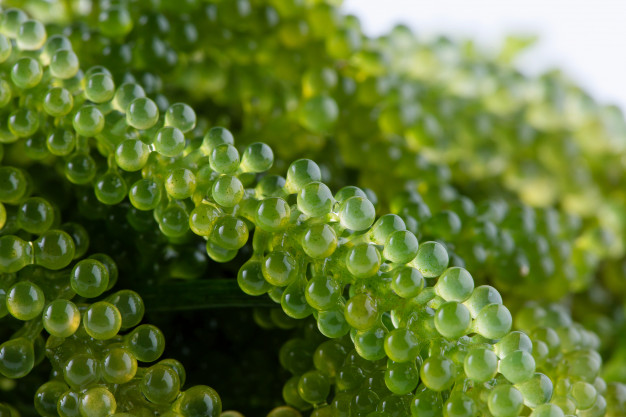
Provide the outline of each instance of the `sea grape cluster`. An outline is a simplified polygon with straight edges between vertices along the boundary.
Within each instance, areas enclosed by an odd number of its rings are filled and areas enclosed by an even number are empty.
[[[236,411],[223,411],[218,391],[205,385],[185,384],[188,378],[181,361],[164,359],[165,333],[143,320],[145,308],[142,295],[183,281],[214,281],[217,262],[230,266],[243,301],[256,296],[280,306],[269,310],[255,309],[252,317],[259,326],[294,332],[277,354],[288,375],[275,398],[228,404],[223,408],[268,414],[268,416],[620,417],[626,413],[624,342],[616,341],[623,325],[624,196],[613,188],[623,175],[619,139],[624,137],[626,124],[614,108],[601,108],[575,86],[552,73],[538,80],[524,78],[510,63],[514,39],[496,59],[444,39],[421,43],[406,27],[397,27],[388,36],[370,40],[360,30],[357,18],[343,15],[332,1],[28,2],[0,11],[0,389],[10,394],[29,375],[48,365],[47,380],[32,384],[31,405],[8,401],[0,406],[7,415],[109,416],[242,416]],[[192,364],[211,363],[212,357],[194,357]]]

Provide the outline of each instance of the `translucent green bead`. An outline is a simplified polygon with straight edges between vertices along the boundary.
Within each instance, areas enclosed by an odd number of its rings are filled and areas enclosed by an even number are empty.
[[[68,337],[74,334],[80,325],[80,313],[75,304],[68,300],[58,299],[48,304],[43,313],[43,325],[46,331],[53,336],[64,338]]]
[[[39,387],[35,394],[34,404],[35,408],[39,415],[47,417],[50,416],[58,416],[57,409],[57,404],[61,396],[68,390],[68,386],[61,381],[49,381]]]
[[[375,217],[375,209],[372,203],[367,198],[356,196],[347,199],[341,204],[338,215],[342,226],[347,229],[355,231],[362,231],[367,229],[374,223]]]
[[[591,384],[587,382],[582,381],[578,381],[573,384],[571,392],[573,398],[576,403],[577,409],[582,410],[586,410],[592,407],[596,401],[597,396],[598,394],[596,388]]]
[[[239,270],[237,278],[237,281],[242,291],[249,295],[257,296],[266,293],[271,289],[271,285],[264,279],[262,272],[262,264],[258,261],[250,260],[243,265]]]
[[[79,135],[90,137],[97,135],[103,130],[105,123],[104,117],[101,111],[96,107],[92,105],[85,105],[78,110],[73,120],[73,127]]]
[[[400,363],[389,361],[385,374],[385,383],[388,389],[393,393],[397,395],[404,395],[410,393],[417,387],[419,380],[419,371],[414,362],[404,362]]]
[[[407,230],[404,221],[398,216],[394,214],[387,214],[380,217],[374,224],[369,233],[373,242],[379,245],[384,245],[387,241],[391,234],[397,231]]]
[[[412,266],[416,267],[423,275],[424,277],[431,278],[440,276],[447,268],[449,261],[448,253],[445,247],[437,242],[431,241],[420,244],[416,257],[412,262]]]
[[[11,55],[12,49],[12,44],[8,37],[2,34],[0,34],[0,63],[2,63],[6,61]]]
[[[47,37],[47,39],[40,56],[40,60],[45,66],[49,65],[53,55],[60,50],[72,50],[72,45],[70,40],[65,36],[57,34]]]
[[[117,406],[114,395],[106,388],[102,387],[96,387],[88,389],[80,396],[79,408],[82,417],[106,417],[116,412],[115,411]]]
[[[193,209],[189,216],[189,224],[190,228],[196,235],[203,236],[208,236],[211,232],[216,221],[221,214],[221,210],[214,205],[213,204],[201,203]]]
[[[57,405],[57,410],[60,417],[80,417],[79,402],[80,398],[80,394],[75,391],[69,390],[62,394],[59,399]]]
[[[29,57],[24,57],[19,59],[18,59],[11,69],[11,79],[18,88],[27,89],[37,86],[43,77],[43,70],[39,62]]]
[[[196,115],[193,109],[188,105],[184,103],[175,103],[169,107],[165,114],[165,126],[171,126],[185,133],[193,130],[196,124]]]
[[[273,251],[266,256],[262,264],[262,273],[264,277],[270,284],[281,287],[286,286],[293,282],[297,277],[296,261],[289,253],[281,251]]]
[[[16,8],[10,8],[5,10],[0,19],[1,29],[2,33],[10,38],[16,38],[18,34],[21,24],[28,19],[27,14],[21,10]]]
[[[399,296],[403,298],[412,298],[418,295],[424,287],[425,281],[421,273],[416,269],[411,267],[403,266],[402,267],[395,269],[392,276],[391,287],[394,292]]]
[[[393,329],[386,337],[384,348],[388,357],[395,362],[401,362],[414,361],[418,354],[420,349],[419,340],[413,331],[405,328]]]
[[[113,107],[117,110],[122,113],[126,113],[129,106],[132,101],[138,98],[142,98],[146,96],[143,88],[139,85],[135,83],[124,83],[118,87],[114,95],[113,100]]]
[[[519,350],[523,350],[529,353],[533,353],[533,344],[529,337],[525,333],[518,331],[514,331],[509,333],[494,345],[495,352],[500,358],[504,358],[509,354],[515,351]]]
[[[217,244],[209,240],[206,245],[206,250],[208,255],[213,261],[223,263],[228,262],[234,258],[237,255],[238,251],[224,248]]]
[[[367,278],[377,273],[381,263],[381,257],[379,252],[374,245],[368,244],[359,244],[352,247],[346,256],[345,264],[348,270],[351,274],[358,278]]]
[[[474,280],[468,271],[463,268],[457,267],[453,267],[447,269],[439,278],[435,286],[435,289],[438,295],[447,301],[453,301],[462,302],[468,299],[472,295],[474,288]]]
[[[244,195],[244,187],[238,177],[227,175],[220,175],[214,183],[212,189],[212,196],[216,203],[223,207],[233,207],[240,202]]]
[[[11,273],[19,271],[27,265],[31,264],[32,260],[32,251],[30,245],[25,241],[16,236],[11,235],[8,235],[0,237],[0,271],[3,273]]]
[[[78,262],[73,268],[70,275],[70,283],[72,290],[82,297],[91,298],[97,297],[103,293],[108,288],[109,280],[108,269],[100,262],[93,259],[85,259]]]
[[[404,230],[406,231],[396,231],[390,234],[385,244],[383,254],[384,257],[391,262],[398,263],[405,263],[410,261],[415,258],[418,250],[418,240],[412,232]]]
[[[240,167],[243,172],[259,173],[267,171],[272,167],[274,160],[274,155],[272,150],[266,143],[257,142],[249,145],[245,150],[242,155]]]
[[[174,370],[178,376],[179,377],[180,385],[183,386],[186,380],[186,372],[183,365],[178,361],[174,359],[164,359],[159,362],[159,364],[167,366]]]
[[[288,169],[286,178],[285,189],[291,194],[300,192],[304,186],[312,182],[319,182],[321,179],[321,172],[318,165],[314,161],[307,159],[300,159],[293,162]]]
[[[210,236],[211,241],[221,247],[228,250],[236,250],[244,246],[248,239],[249,233],[248,228],[245,222],[239,218],[229,215],[225,215],[216,220],[213,231]]]
[[[290,317],[297,319],[302,319],[307,317],[313,313],[313,309],[307,302],[305,294],[306,289],[304,283],[300,281],[295,281],[286,287],[281,296],[280,303],[285,313]]]
[[[482,309],[475,319],[474,326],[475,329],[480,335],[489,339],[498,339],[506,335],[510,331],[512,324],[512,318],[508,309],[504,306],[500,304],[490,304]]]
[[[0,346],[0,373],[7,378],[15,379],[24,377],[33,369],[35,360],[35,354],[33,344],[30,340],[20,337],[3,342]]]
[[[10,114],[8,123],[9,129],[16,137],[28,137],[34,135],[39,128],[39,118],[37,113],[26,108],[20,108]]]
[[[273,409],[268,413],[266,417],[301,417],[300,412],[293,408],[288,406],[281,406]],[[224,411],[220,417],[243,417],[243,415],[235,411]]]
[[[45,159],[50,156],[50,154],[47,149],[45,136],[39,134],[27,138],[24,144],[24,154],[29,158],[36,161]]]
[[[162,332],[154,326],[150,325],[141,325],[137,327],[126,336],[126,347],[138,361],[145,362],[152,362],[158,359],[163,353],[165,346],[165,339]]]
[[[334,310],[320,311],[318,314],[317,325],[320,333],[329,338],[339,338],[347,334],[350,330],[350,324],[346,321],[343,309],[332,309]]]
[[[312,355],[311,348],[304,339],[298,338],[293,338],[284,343],[279,350],[279,359],[281,366],[287,370],[292,374],[296,375],[300,375],[310,369],[312,364]]]
[[[8,82],[4,80],[0,80],[0,108],[4,108],[5,107],[10,103],[12,98],[13,98],[13,93],[11,87],[11,86]]]
[[[319,345],[313,355],[313,362],[316,369],[331,379],[335,377],[338,371],[342,366],[346,357],[347,352],[345,347],[341,342],[334,340],[329,340]]]
[[[302,188],[297,197],[297,202],[298,208],[301,212],[310,217],[320,217],[330,213],[334,202],[333,196],[329,188],[324,184],[320,182],[312,182]]]
[[[535,361],[531,354],[522,350],[518,350],[509,354],[500,360],[499,367],[499,372],[512,383],[517,384],[525,381],[531,378],[535,372]]]
[[[107,302],[100,301],[91,305],[84,314],[83,323],[85,330],[92,338],[99,340],[105,340],[110,339],[117,335],[117,334],[121,328],[122,319],[119,310],[113,305]]]
[[[185,417],[219,417],[222,410],[222,403],[220,398],[215,390],[207,386],[197,385],[183,392],[183,395],[177,403],[181,414]]]
[[[271,197],[263,200],[259,205],[255,215],[255,224],[261,229],[270,232],[276,232],[282,230],[288,226],[291,214],[291,210],[289,204],[284,199],[277,197]]]
[[[44,111],[49,115],[55,117],[61,117],[70,113],[73,107],[74,102],[72,94],[67,89],[60,87],[52,87],[46,94],[44,98],[43,107]]]
[[[183,152],[185,145],[185,138],[182,131],[175,127],[169,126],[165,126],[158,131],[155,137],[154,146],[155,150],[160,154],[169,157],[176,157]]]
[[[109,171],[98,178],[95,183],[94,188],[96,198],[103,204],[112,205],[118,204],[125,198],[128,193],[128,187],[123,177],[118,173],[114,171]]]
[[[86,184],[91,182],[95,176],[97,167],[95,162],[89,154],[83,153],[75,153],[67,158],[65,166],[65,174],[68,180],[72,183],[81,185]]]
[[[161,232],[168,237],[174,237],[174,238],[183,236],[189,231],[189,217],[186,210],[183,206],[176,204],[169,204],[166,208],[159,213],[158,221]]]
[[[163,405],[172,403],[179,394],[181,385],[178,375],[173,368],[164,365],[158,364],[149,368],[143,377],[141,384],[141,391],[150,402]]]
[[[79,60],[75,53],[70,49],[62,49],[54,53],[51,58],[49,69],[53,77],[65,80],[73,77],[79,72]]]
[[[330,257],[337,247],[338,242],[336,233],[329,225],[317,223],[310,226],[303,235],[301,242],[302,248],[307,255],[315,259],[321,259]]]
[[[553,384],[550,378],[541,373],[535,373],[532,377],[524,382],[514,385],[522,394],[524,398],[524,402],[528,407],[533,408],[537,407],[542,404],[547,403],[552,398],[553,392]],[[595,402],[595,395],[594,400]]]
[[[349,198],[355,196],[367,198],[367,194],[360,188],[355,186],[345,186],[339,189],[335,195],[335,200],[340,203],[342,203]],[[384,244],[384,240],[383,242],[380,244]]]
[[[305,128],[315,133],[328,133],[335,125],[339,117],[339,109],[336,102],[330,96],[324,95],[320,95],[307,99],[302,105],[299,112],[299,123]]]
[[[165,188],[168,195],[175,199],[184,199],[192,196],[196,188],[196,178],[193,172],[185,168],[176,168],[166,177]]]
[[[412,417],[432,417],[442,415],[442,406],[441,395],[437,392],[428,389],[420,390],[411,401],[411,413]]]
[[[453,301],[442,303],[437,310],[434,317],[434,323],[437,330],[441,335],[449,339],[456,339],[468,333],[470,329],[471,317],[468,309],[462,304]]]
[[[30,197],[21,204],[18,211],[18,223],[22,229],[30,233],[39,234],[43,233],[51,227],[54,221],[54,210],[51,204],[45,199],[38,197]]]
[[[354,328],[358,330],[365,330],[375,325],[379,317],[376,301],[375,299],[366,294],[358,294],[349,299],[345,306],[344,311],[346,321]]]
[[[354,338],[353,340],[356,350],[361,357],[369,361],[376,361],[384,358],[386,354],[384,347],[384,344],[387,333],[387,329],[379,324],[364,330],[359,330],[354,334]]]
[[[150,155],[150,150],[148,146],[140,140],[132,139],[128,139],[121,142],[118,146],[115,153],[115,161],[120,168],[126,171],[132,172],[137,171],[143,168],[147,162]]]
[[[543,404],[534,409],[528,417],[566,417],[562,410],[558,405],[552,404]]]
[[[342,292],[342,286],[334,278],[322,275],[310,279],[307,285],[305,294],[308,304],[317,310],[327,310],[336,306]]]
[[[121,38],[127,35],[133,29],[133,22],[132,17],[126,8],[116,5],[108,7],[99,14],[98,19],[98,27],[100,31],[104,36],[112,38]]]
[[[325,402],[330,393],[330,389],[331,387],[330,382],[324,374],[316,370],[307,372],[300,376],[298,383],[298,392],[302,399],[312,404],[319,404]]]
[[[490,304],[502,304],[502,297],[496,289],[488,285],[484,285],[475,288],[469,298],[464,303],[474,318],[475,318],[484,307]]]
[[[162,186],[153,179],[146,178],[136,181],[131,187],[128,194],[131,204],[137,209],[146,211],[149,210],[154,210],[159,204],[162,198]]]
[[[39,286],[34,283],[26,281],[20,281],[8,289],[6,296],[6,305],[8,310],[11,315],[19,320],[26,321],[34,319],[41,314],[45,305],[45,297],[43,292]]]
[[[205,155],[211,155],[212,151],[216,148],[221,145],[234,145],[234,137],[230,131],[222,127],[212,127],[206,134],[203,138],[202,149]]]
[[[14,204],[18,202],[26,193],[28,186],[28,182],[22,170],[14,167],[5,166],[0,168],[0,202]]]
[[[444,405],[443,417],[474,417],[478,415],[478,410],[474,400],[469,396],[460,392],[454,392],[449,398]]]
[[[36,20],[30,20],[30,19],[22,22],[18,30],[16,41],[18,48],[25,51],[34,51],[43,47],[46,41],[47,37],[46,29],[42,23]]]
[[[239,153],[233,145],[228,144],[224,144],[215,147],[211,152],[209,156],[209,162],[212,169],[217,172],[223,174],[234,174],[240,166],[240,158]]]
[[[442,356],[431,356],[423,362],[420,371],[420,377],[425,386],[434,391],[444,391],[450,388],[453,384],[456,377],[456,365],[449,359]]]
[[[107,298],[107,301],[114,305],[120,312],[122,319],[121,329],[123,330],[131,328],[140,323],[143,317],[145,310],[144,304],[142,298],[135,292],[131,290],[122,290],[113,294]]]
[[[496,376],[498,368],[498,359],[495,353],[490,350],[482,348],[474,348],[469,351],[465,357],[464,362],[464,371],[468,378],[474,381],[481,383],[486,382],[492,379]]]
[[[137,129],[145,130],[151,128],[158,122],[159,116],[159,111],[157,105],[151,99],[144,97],[139,97],[129,103],[126,113],[126,120],[129,125]]]
[[[91,75],[86,79],[85,94],[86,98],[94,103],[103,103],[112,99],[115,93],[115,85],[111,75],[104,73],[96,73]]]
[[[125,384],[134,378],[138,369],[136,358],[126,349],[117,347],[108,351],[102,361],[102,377],[108,382],[114,384]]]
[[[109,279],[109,283],[108,290],[117,282],[119,271],[118,273],[118,268],[114,260],[109,256],[105,254],[101,253],[95,253],[97,254],[90,255],[88,259],[93,259],[98,261],[104,265],[108,272]]]
[[[494,417],[515,417],[519,415],[523,407],[523,396],[517,389],[510,385],[506,384],[501,384],[492,389],[489,394],[487,403],[489,410]]]

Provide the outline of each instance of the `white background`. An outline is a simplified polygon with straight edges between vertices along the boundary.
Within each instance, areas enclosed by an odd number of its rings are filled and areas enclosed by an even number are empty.
[[[471,38],[485,48],[497,48],[501,40],[508,34],[539,34],[540,40],[532,49],[520,57],[519,66],[529,73],[537,73],[553,67],[560,68],[601,103],[618,105],[626,111],[626,0],[344,0],[344,10],[359,17],[366,34],[373,36],[385,33],[398,23],[405,23],[420,37],[428,37],[441,34],[459,38]]]

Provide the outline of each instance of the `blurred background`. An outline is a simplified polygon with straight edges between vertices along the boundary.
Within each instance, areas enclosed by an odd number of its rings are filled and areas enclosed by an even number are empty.
[[[600,102],[606,104],[616,104],[626,111],[626,0],[620,0],[378,0],[343,0],[344,10],[359,17],[366,33],[374,37],[387,32],[397,23],[407,24],[419,37],[429,38],[440,35],[456,38],[476,40],[477,44],[487,50],[499,48],[501,41],[509,34],[538,36],[537,43],[520,57],[519,67],[530,74],[536,74],[555,67],[559,67]]]

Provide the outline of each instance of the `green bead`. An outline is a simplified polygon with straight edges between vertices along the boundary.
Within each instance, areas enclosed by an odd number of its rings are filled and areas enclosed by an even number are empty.
[[[286,177],[285,190],[291,194],[300,192],[306,185],[312,182],[317,182],[321,181],[321,172],[318,165],[313,161],[309,159],[300,159],[295,161],[289,166]]]
[[[65,171],[65,175],[71,183],[81,185],[90,183],[96,175],[96,164],[93,158],[89,154],[83,153],[75,153],[66,158]]]
[[[109,256],[105,254],[101,253],[95,253],[97,254],[90,255],[88,259],[93,259],[98,261],[104,265],[107,270],[109,278],[109,284],[107,290],[112,288],[113,285],[117,282],[119,273],[118,268],[114,260]]]
[[[165,346],[165,340],[162,332],[154,326],[145,324],[137,327],[126,336],[126,347],[138,361],[145,362],[152,362],[158,359],[163,353]]]
[[[439,278],[435,286],[435,289],[438,295],[447,301],[453,301],[462,302],[468,299],[472,295],[474,288],[474,280],[468,271],[463,268],[457,267],[453,267],[447,269]]]
[[[342,203],[349,198],[356,196],[361,197],[368,198],[367,194],[360,188],[355,186],[345,186],[339,189],[335,195],[335,200],[340,203]],[[380,244],[384,244],[384,240],[383,242]]]
[[[62,394],[59,399],[57,405],[57,410],[60,417],[80,417],[79,402],[80,398],[80,394],[75,391],[69,390]]]
[[[229,262],[237,255],[238,251],[236,250],[231,250],[221,247],[210,240],[206,243],[206,250],[208,255],[213,261],[221,263]]]
[[[280,303],[285,313],[290,317],[297,319],[302,319],[307,317],[313,313],[313,309],[307,302],[305,294],[306,289],[304,283],[296,281],[286,287],[281,296]]]
[[[43,233],[51,227],[54,221],[54,210],[51,204],[43,198],[37,197],[31,197],[24,201],[20,206],[18,212],[18,223],[22,229],[30,233],[39,234]]]
[[[105,120],[101,111],[96,107],[92,105],[85,105],[80,108],[74,117],[73,122],[73,126],[76,132],[80,135],[90,137],[97,135],[102,131],[105,125]]]
[[[116,412],[115,411],[117,406],[114,395],[106,388],[102,387],[94,387],[87,390],[80,396],[79,407],[80,412],[83,417],[106,417]]]
[[[356,350],[361,357],[369,361],[374,361],[382,359],[387,355],[384,348],[385,340],[388,332],[384,326],[380,325],[376,325],[365,330],[360,330],[355,333],[353,342]]]
[[[64,338],[68,337],[74,334],[80,325],[80,313],[75,304],[68,300],[58,299],[48,304],[43,313],[43,325],[46,331],[53,336]]]
[[[468,333],[470,329],[471,317],[468,309],[462,304],[453,301],[442,303],[437,310],[434,317],[434,323],[437,330],[441,335],[449,339],[456,339]]]
[[[109,101],[115,96],[115,85],[113,79],[109,74],[103,73],[96,73],[86,77],[85,96],[88,100],[94,103],[104,103]]]
[[[327,377],[322,373],[316,370],[307,372],[300,376],[298,383],[298,392],[302,399],[312,404],[319,404],[325,402],[330,392],[331,385]]]
[[[303,235],[301,241],[302,248],[309,257],[316,259],[321,259],[330,257],[337,247],[338,242],[336,233],[331,227],[326,224],[317,223],[310,226]]]
[[[298,338],[293,338],[284,343],[279,350],[279,361],[282,367],[284,368],[292,374],[297,375],[301,375],[311,368],[312,362],[312,355],[311,348],[304,339]]]
[[[70,154],[74,148],[76,141],[75,137],[72,132],[64,129],[58,129],[50,133],[46,140],[46,144],[48,151],[52,154],[56,156],[65,156]]]
[[[98,200],[99,201],[104,204],[111,205],[119,204],[125,198],[128,193],[128,187],[123,177],[115,171],[109,171],[97,179],[94,186],[95,195]]]
[[[0,34],[0,63],[2,63],[6,61],[11,55],[12,49],[12,44],[10,40],[6,35]]]
[[[131,101],[128,106],[126,113],[126,122],[132,127],[143,130],[149,129],[157,123],[159,118],[159,111],[157,105],[151,99],[144,97],[140,97]]]
[[[338,215],[342,226],[347,229],[355,231],[362,231],[368,229],[374,222],[376,213],[373,205],[367,198],[357,196],[346,199],[340,206]]]
[[[43,77],[43,71],[39,62],[29,57],[25,57],[18,59],[11,69],[11,79],[16,86],[21,89],[28,89],[37,86]]]
[[[183,395],[177,403],[181,414],[185,417],[219,417],[222,410],[222,403],[220,398],[215,390],[207,386],[197,385],[183,392]]]
[[[43,47],[46,41],[47,37],[46,29],[42,23],[36,20],[29,19],[22,22],[17,33],[16,42],[19,49],[26,51],[35,51]]]
[[[404,231],[396,231],[390,234],[385,244],[383,254],[384,257],[391,262],[396,263],[406,263],[415,258],[418,250],[418,241],[414,234],[406,230]]]
[[[196,115],[193,109],[188,105],[184,103],[175,103],[169,107],[165,114],[165,126],[171,126],[183,132],[181,133],[186,133],[194,129],[196,122]]]
[[[493,351],[483,348],[474,348],[469,351],[465,357],[464,362],[464,371],[468,378],[476,382],[481,383],[486,382],[492,379],[496,376],[498,368],[498,359],[496,355]]]
[[[79,72],[79,60],[75,53],[70,49],[62,49],[57,51],[52,55],[49,67],[51,73],[53,77],[65,80],[73,77]]]
[[[210,235],[210,240],[217,245],[227,250],[237,250],[245,245],[248,239],[249,233],[248,228],[245,222],[239,218],[225,214],[216,220],[213,231]]]
[[[390,362],[387,366],[385,374],[385,383],[388,389],[393,393],[397,395],[404,395],[410,393],[417,387],[419,380],[419,371],[414,362],[404,362],[400,363],[396,362]]]
[[[522,350],[518,350],[509,354],[500,360],[499,367],[499,372],[508,380],[514,384],[521,383],[531,378],[535,372],[535,363],[534,359],[530,353]]]
[[[144,89],[139,85],[135,83],[124,83],[118,87],[114,95],[113,100],[113,107],[117,110],[122,113],[126,113],[129,106],[132,101],[138,98],[144,98],[146,95]]]
[[[403,328],[393,330],[386,336],[384,348],[388,357],[395,362],[401,362],[414,361],[419,352],[420,346],[418,337],[413,331]]]
[[[143,377],[141,384],[141,391],[146,398],[151,402],[155,404],[165,405],[173,402],[179,394],[181,385],[178,375],[173,368],[164,365],[158,364],[149,368]]]
[[[474,289],[470,297],[464,303],[474,318],[475,318],[484,307],[490,304],[502,304],[502,297],[496,289],[487,285],[482,285]]]
[[[102,360],[102,377],[108,382],[114,384],[125,384],[134,378],[138,368],[136,359],[127,349],[116,347],[109,350]]]
[[[100,301],[91,305],[84,314],[83,319],[83,324],[86,332],[95,339],[100,340],[105,340],[110,339],[117,335],[117,334],[121,328],[122,319],[119,310],[113,305],[107,302]]]
[[[129,329],[140,323],[143,317],[145,310],[144,304],[142,298],[135,292],[131,290],[122,290],[113,294],[107,298],[107,301],[116,307],[120,312],[122,320],[121,330]]]
[[[99,14],[98,19],[98,27],[100,31],[104,36],[112,38],[121,38],[127,35],[133,29],[133,22],[132,17],[126,8],[118,5],[114,5],[108,7]]]
[[[366,294],[358,294],[348,300],[344,309],[345,318],[349,325],[358,330],[366,330],[374,326],[378,322],[379,315],[375,299]]]
[[[534,409],[528,417],[566,417],[562,410],[558,405],[552,404],[543,404]]]
[[[41,314],[45,305],[45,299],[44,294],[40,287],[32,282],[24,281],[20,281],[9,288],[6,295],[6,305],[8,310],[11,315],[19,320],[26,321],[32,320]]]
[[[120,143],[117,148],[115,154],[115,161],[120,168],[126,171],[132,172],[137,171],[143,168],[147,162],[150,155],[150,150],[148,146],[140,140],[132,139],[127,139]]]
[[[0,108],[4,108],[5,107],[10,103],[12,98],[13,98],[13,93],[11,87],[11,85],[5,80],[0,80]]]
[[[470,396],[460,392],[454,392],[449,398],[444,405],[443,417],[473,417],[477,416],[478,412],[475,402]]]
[[[239,270],[237,278],[237,281],[242,291],[249,295],[257,296],[266,293],[271,289],[271,285],[263,278],[261,262],[250,260],[243,265]]]
[[[208,236],[211,232],[216,221],[219,217],[221,213],[220,209],[213,204],[201,203],[193,209],[189,216],[189,224],[190,228],[196,235],[203,236]]]
[[[176,168],[166,177],[165,188],[168,195],[175,199],[185,199],[192,196],[196,188],[196,178],[193,172],[185,168]]]
[[[255,224],[261,229],[270,232],[276,232],[282,230],[288,226],[291,214],[291,210],[289,204],[284,199],[277,197],[271,197],[263,200],[258,207],[255,214]]]
[[[329,310],[336,306],[342,292],[342,286],[334,278],[321,275],[311,279],[307,285],[305,295],[307,301],[310,306],[317,310]]]
[[[39,117],[35,112],[25,108],[21,108],[11,113],[9,117],[9,130],[16,136],[21,138],[31,136],[35,134],[39,128]]]
[[[514,385],[522,394],[524,398],[524,402],[528,407],[533,408],[537,407],[542,404],[547,403],[552,398],[553,392],[553,383],[549,377],[541,373],[535,373],[532,378],[529,379],[524,382]],[[593,400],[589,405],[590,407],[595,400],[595,394]]]
[[[27,138],[24,144],[24,155],[31,159],[35,161],[43,160],[50,156],[50,154],[47,149],[45,136],[39,134]]]
[[[162,155],[169,157],[175,157],[182,153],[185,147],[185,138],[182,131],[175,127],[169,126],[165,126],[158,131],[155,137],[154,146],[155,151]]]
[[[346,347],[339,341],[333,340],[329,340],[324,342],[318,346],[313,355],[313,362],[316,369],[321,372],[329,378],[335,378],[338,371],[342,366],[346,357],[347,353]]]
[[[575,402],[578,409],[582,410],[586,410],[592,407],[596,401],[598,393],[595,387],[591,384],[587,382],[582,381],[578,381],[573,384],[571,392],[573,398]]]
[[[517,389],[510,385],[505,384],[501,384],[492,389],[489,393],[488,400],[487,402],[489,410],[494,417],[515,417],[519,415],[523,407],[523,396]]]
[[[380,245],[384,245],[387,241],[391,234],[397,231],[407,230],[404,221],[398,216],[394,214],[387,214],[380,217],[374,224],[370,231],[371,238],[374,243]]]
[[[425,281],[421,273],[416,269],[411,267],[403,266],[402,267],[395,269],[392,276],[391,287],[394,292],[399,296],[406,299],[416,297],[421,292],[425,285]]]
[[[320,311],[318,314],[317,325],[320,333],[329,338],[339,338],[347,334],[350,330],[350,324],[346,321],[343,309],[332,309],[334,310]]]
[[[262,264],[262,273],[266,281],[275,286],[283,287],[288,285],[294,281],[297,277],[296,261],[289,253],[281,251],[273,251],[266,256]]]
[[[216,146],[209,155],[209,162],[212,169],[217,172],[223,174],[234,174],[238,170],[240,163],[240,158],[239,153],[233,145],[227,144]]]
[[[301,212],[310,217],[320,217],[330,213],[334,202],[333,196],[329,188],[324,184],[320,182],[312,182],[302,188],[297,197],[297,202],[298,208]]]
[[[33,369],[35,360],[35,354],[33,344],[30,340],[20,337],[3,342],[0,346],[0,372],[4,377],[13,379],[17,378],[21,378],[25,376]]]
[[[523,350],[529,353],[533,353],[533,344],[530,338],[524,333],[520,331],[514,331],[509,333],[494,345],[495,352],[500,358],[504,358],[509,354],[515,351],[519,350]]]
[[[178,361],[174,359],[164,359],[159,362],[159,364],[167,366],[174,370],[179,378],[180,383],[181,387],[184,385],[186,378],[186,372],[183,365]]]
[[[315,133],[323,134],[329,132],[333,128],[339,117],[339,109],[336,102],[330,96],[324,95],[320,95],[307,99],[302,105],[299,112],[299,123],[305,128]]]
[[[244,195],[244,188],[242,183],[237,177],[228,175],[220,175],[214,183],[212,189],[212,196],[216,203],[223,207],[233,207],[240,202]]]
[[[6,166],[2,166],[0,169],[0,202],[4,203],[15,204],[27,193],[28,183],[23,171],[17,168]]]
[[[31,246],[25,241],[16,236],[8,235],[0,237],[0,272],[5,273],[11,273],[19,271],[27,265],[32,264],[32,253]]]
[[[432,241],[423,243],[420,245],[415,258],[412,262],[412,266],[416,267],[426,278],[432,278],[440,276],[447,268],[449,261],[448,253],[445,247],[437,242]]]
[[[70,40],[65,36],[57,34],[48,37],[41,54],[40,57],[41,62],[45,65],[49,65],[52,57],[57,51],[62,50],[72,50],[72,45]]]
[[[67,89],[60,87],[53,87],[45,95],[43,103],[43,110],[49,115],[55,117],[61,117],[70,113],[74,104],[74,100],[72,94]]]
[[[474,326],[477,333],[486,338],[491,339],[498,339],[503,337],[510,331],[512,324],[512,318],[508,309],[500,304],[490,304],[482,309],[475,319]]]
[[[202,149],[205,155],[211,155],[212,151],[216,148],[221,145],[234,145],[234,137],[230,131],[222,127],[212,127],[203,138]]]
[[[131,186],[128,194],[131,204],[137,209],[146,211],[149,210],[153,210],[160,204],[162,197],[162,186],[153,179],[145,178],[136,182]]]
[[[350,249],[346,257],[345,263],[348,270],[351,274],[358,278],[366,278],[376,274],[377,273],[381,263],[381,257],[379,252],[374,245],[368,244],[359,244]]]
[[[72,290],[82,297],[89,298],[94,298],[99,296],[108,288],[109,280],[108,269],[100,262],[93,259],[85,259],[78,262],[73,268],[70,275],[70,283]]]
[[[34,405],[39,415],[47,417],[54,417],[58,416],[57,409],[57,404],[61,396],[68,390],[68,386],[61,381],[49,381],[40,386],[35,394]]]
[[[456,374],[456,366],[450,359],[440,356],[431,356],[423,362],[420,371],[420,377],[425,386],[434,391],[444,391],[448,389],[453,385]]]
[[[259,173],[267,171],[272,167],[274,160],[274,155],[272,149],[266,144],[261,142],[257,142],[249,145],[245,150],[242,155],[240,167],[243,172]]]
[[[169,204],[166,208],[159,213],[160,215],[157,220],[158,220],[159,228],[164,235],[175,238],[183,236],[189,231],[189,217],[185,208],[176,204]]]
[[[442,415],[442,406],[441,395],[437,392],[427,389],[425,389],[417,393],[411,402],[411,417],[433,417]]]

